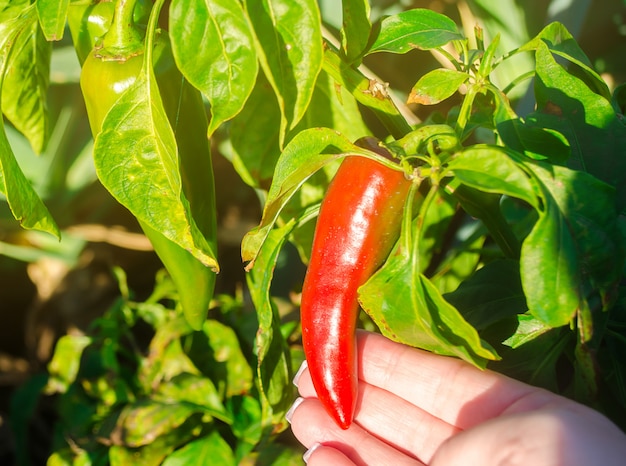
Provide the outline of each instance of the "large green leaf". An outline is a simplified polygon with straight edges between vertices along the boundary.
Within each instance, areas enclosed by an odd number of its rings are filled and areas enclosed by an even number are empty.
[[[264,74],[260,73],[256,85],[250,98],[241,113],[233,119],[230,128],[234,167],[245,182],[255,187],[265,188],[269,186],[280,153],[279,144],[279,132],[280,112],[273,91]],[[316,127],[324,127],[331,128],[343,134],[352,141],[370,133],[362,118],[355,99],[344,87],[337,88],[333,79],[323,70],[318,76],[311,102],[302,119],[290,134],[296,134],[305,129]]]
[[[440,47],[451,41],[463,39],[463,35],[459,31],[453,20],[441,14],[431,10],[418,8],[402,12],[395,15],[384,17],[378,26],[373,29],[372,34],[374,38],[373,42],[367,53],[369,54],[377,52],[405,53],[413,49],[419,49],[426,50]]]
[[[232,423],[231,417],[224,407],[219,393],[212,380],[197,374],[182,373],[175,376],[170,380],[166,381],[160,385],[153,399],[166,403],[182,403],[195,406],[199,410],[208,414],[228,424]]]
[[[113,106],[105,118],[102,131],[96,138],[94,149],[94,160],[99,179],[118,201],[124,205],[140,220],[190,252],[204,264],[217,270],[216,252],[195,223],[188,201],[183,192],[175,137],[167,118],[152,69],[144,67],[136,81]]]
[[[485,367],[487,360],[497,359],[497,355],[485,342],[481,341],[476,331],[462,316],[457,309],[447,302],[433,284],[422,274],[413,275],[413,269],[410,258],[411,252],[400,251],[392,254],[383,267],[364,285],[359,290],[359,300],[362,306],[385,335],[393,340],[445,355],[456,356],[480,367]]]
[[[231,449],[227,442],[220,436],[218,430],[213,430],[207,435],[191,442],[167,456],[161,466],[184,466],[192,464],[217,464],[227,466],[236,464],[235,458]]]
[[[448,167],[453,173],[456,179],[469,186],[482,191],[508,195],[526,201],[530,206],[538,207],[538,201],[534,192],[534,188],[525,171],[516,161],[511,152],[504,148],[495,146],[487,146],[475,145],[460,152],[449,162]]]
[[[289,350],[280,330],[280,317],[277,309],[270,296],[270,288],[273,274],[281,248],[296,225],[295,220],[283,226],[270,231],[266,239],[265,244],[256,259],[257,265],[247,274],[247,281],[251,294],[251,298],[257,313],[259,324],[259,329],[257,333],[256,344],[258,361],[257,372],[259,379],[259,388],[261,393],[262,423],[265,429],[275,426],[280,431],[287,427],[285,423],[284,416],[292,401],[293,397],[290,389],[292,374]]]
[[[273,174],[274,168],[280,153],[280,127],[281,115],[279,106],[274,92],[264,73],[259,71],[255,86],[246,104],[242,110],[232,121],[229,127],[233,154],[233,165],[242,180],[253,187],[266,187]]]
[[[518,261],[507,259],[500,259],[486,264],[465,280],[460,285],[455,291],[444,295],[445,299],[461,311],[465,319],[473,325],[476,329],[481,330],[498,321],[514,317],[527,311],[527,307],[520,279],[519,265]]]
[[[385,84],[377,80],[365,77],[362,73],[346,63],[341,57],[338,51],[328,44],[324,56],[323,68],[335,81],[337,86],[347,90],[361,104],[370,109],[388,130],[391,135],[398,140],[413,130],[399,111],[392,100]]]
[[[322,65],[323,55],[320,15],[316,0],[304,0],[296,2],[289,0],[249,0],[245,2],[248,15],[253,25],[259,50],[261,64],[277,96],[281,113],[281,131],[279,137],[282,146],[287,131],[293,128],[300,121],[309,104],[317,77]]]
[[[626,151],[626,127],[616,114],[610,100],[592,90],[585,82],[569,73],[555,60],[547,45],[542,43],[537,46],[536,58],[537,62],[537,76],[535,82],[535,91],[537,102],[537,111],[526,118],[538,126],[557,131],[568,139],[572,154],[568,162],[569,167],[587,172],[616,188],[618,211],[626,212],[626,186],[624,174],[626,170],[626,159],[623,155]]]
[[[368,0],[345,0],[341,2],[342,4],[342,27],[341,31],[342,45],[342,49],[348,62],[358,66],[357,60],[365,50],[368,44],[371,29],[370,16],[370,6]]]
[[[546,47],[554,54],[564,58],[581,67],[585,72],[589,79],[589,83],[593,89],[607,100],[611,98],[611,95],[607,85],[601,77],[593,68],[591,62],[574,38],[562,23],[554,22],[547,26],[535,37],[519,49],[521,51],[536,50],[543,55]]]
[[[234,329],[213,319],[209,319],[204,324],[203,329],[214,358],[215,373],[220,372],[224,374],[223,387],[224,396],[228,398],[238,395],[242,395],[248,393],[252,387],[253,371],[241,349],[240,343]],[[212,377],[213,381],[217,383],[219,376]],[[209,373],[213,372],[214,367],[210,367]]]
[[[118,425],[124,444],[131,447],[137,447],[149,444],[155,439],[160,436],[174,430],[186,421],[189,416],[195,412],[196,408],[191,405],[180,403],[166,403],[145,399],[127,405],[123,410],[118,421]]]
[[[15,34],[13,38],[2,46],[3,61],[2,111],[7,118],[29,141],[34,151],[38,154],[43,150],[49,135],[49,118],[47,104],[47,95],[49,84],[51,45],[44,37],[37,21],[35,7],[23,10],[17,17],[7,17],[3,15],[0,19],[0,41],[8,40],[8,35]],[[6,15],[16,14],[13,10],[9,10]]]
[[[37,0],[36,4],[41,28],[47,40],[52,41],[61,40],[63,36],[70,0]]]
[[[0,191],[6,198],[13,215],[24,228],[45,231],[59,237],[60,232],[52,216],[20,169],[6,135],[4,120],[0,118]],[[20,49],[15,47],[19,44],[24,45],[25,38],[29,38],[37,24],[34,6],[21,10],[14,8],[3,10],[0,16],[0,83],[1,95],[0,102],[4,112],[8,106],[10,115],[15,108],[17,96],[5,91],[8,81],[9,89],[16,84],[13,75],[18,72],[20,60]],[[32,102],[28,96],[33,97],[29,94],[25,97],[26,111]],[[9,104],[5,105],[5,98],[9,99]],[[42,139],[38,144],[43,145]],[[28,48],[24,53],[28,55]]]
[[[170,34],[174,56],[183,75],[206,96],[211,106],[211,120],[208,132],[211,135],[220,124],[236,115],[242,108],[251,92],[255,82],[258,65],[251,28],[243,9],[239,3],[228,0],[173,0],[170,9]]]
[[[521,259],[522,282],[530,311],[533,315],[553,327],[568,324],[577,312],[592,307],[589,301],[594,299],[593,290],[597,291],[602,299],[601,306],[606,306],[615,299],[616,286],[620,279],[624,263],[624,244],[618,225],[614,198],[615,190],[587,173],[537,162],[526,164],[531,170],[541,190],[543,206],[537,223],[523,243]]]
[[[532,118],[528,122],[521,119],[511,119],[504,121],[497,125],[499,135],[506,146],[529,157],[539,160],[544,160],[546,159],[555,164],[561,164],[565,163],[571,154],[569,143],[562,134],[557,131],[546,128],[536,125]]]
[[[384,265],[359,289],[359,301],[362,307],[378,326],[383,334],[396,341],[445,355],[456,356],[479,367],[485,367],[487,361],[497,359],[498,355],[487,343],[481,340],[476,330],[463,317],[456,308],[446,301],[433,283],[420,271],[423,267],[419,253],[423,233],[421,220],[433,205],[436,198],[437,188],[433,186],[421,205],[416,222],[404,222],[400,239]]]
[[[295,127],[290,136],[308,128],[321,127],[330,128],[339,132],[349,140],[354,141],[371,133],[364,121],[355,98],[345,87],[337,86],[335,80],[323,69],[318,77],[310,105],[299,124]]]

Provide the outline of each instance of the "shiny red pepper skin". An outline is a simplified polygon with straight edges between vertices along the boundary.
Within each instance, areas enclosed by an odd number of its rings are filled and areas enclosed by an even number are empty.
[[[307,362],[318,397],[327,411],[341,428],[348,429],[353,419],[357,395],[356,327],[359,309],[357,291],[385,260],[399,236],[404,205],[411,183],[401,171],[396,171],[373,160],[358,156],[349,156],[344,159],[329,187],[321,207],[317,222],[311,256],[303,286],[301,306],[302,339]]]

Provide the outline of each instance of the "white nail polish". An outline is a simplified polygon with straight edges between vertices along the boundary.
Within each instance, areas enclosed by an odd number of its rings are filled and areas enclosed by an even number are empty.
[[[297,408],[304,400],[305,399],[301,397],[297,397],[285,415],[286,420],[291,424],[291,421],[293,414]]]
[[[314,443],[303,455],[303,461],[307,464],[310,457],[314,452],[316,450],[320,447],[321,447],[321,444],[319,443]]]
[[[301,375],[308,366],[308,364],[306,360],[304,360],[300,366],[294,377],[292,382],[296,387],[298,386],[298,382]]]

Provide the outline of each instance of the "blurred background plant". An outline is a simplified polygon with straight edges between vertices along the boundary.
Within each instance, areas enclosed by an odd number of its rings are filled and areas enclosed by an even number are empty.
[[[79,84],[80,67],[69,34],[53,46],[48,105],[50,115],[50,139],[43,153],[36,156],[28,141],[7,123],[8,138],[21,168],[54,216],[63,234],[61,243],[45,233],[20,228],[3,199],[0,206],[0,464],[73,464],[78,456],[84,464],[107,464],[106,450],[111,448],[120,464],[157,464],[176,447],[198,437],[213,439],[211,443],[190,443],[167,460],[174,464],[199,463],[204,455],[223,454],[223,464],[293,464],[302,452],[286,432],[275,442],[252,450],[268,438],[261,426],[261,408],[254,384],[256,317],[249,298],[239,247],[243,235],[259,221],[263,192],[245,184],[246,175],[233,167],[229,131],[222,127],[213,138],[219,233],[218,252],[222,268],[208,320],[199,336],[174,314],[177,296],[159,261],[133,217],[99,184],[92,161],[93,145]],[[626,2],[622,0],[459,0],[372,0],[372,20],[411,8],[428,8],[452,17],[472,38],[475,25],[483,27],[487,40],[499,32],[502,50],[510,50],[534,37],[549,21],[564,22],[611,89],[626,81]],[[376,54],[366,58],[365,65],[383,81],[390,82],[399,101],[405,101],[416,78],[439,66],[441,57],[414,50],[404,55]],[[279,256],[272,290],[285,324],[281,330],[291,343],[297,342],[297,295],[304,269],[294,248],[285,247]],[[507,83],[533,69],[531,54],[522,54],[497,68],[494,82]],[[330,34],[338,38],[341,25],[341,4],[332,0],[319,0],[322,18]],[[531,80],[521,81],[511,95],[520,116],[532,111]],[[410,107],[417,119],[426,119],[435,111],[444,114],[459,101],[450,99],[434,107]],[[60,449],[64,430],[83,443]],[[299,346],[292,344],[292,357],[296,365],[302,357]],[[384,133],[373,118],[369,122],[372,131]],[[89,459],[76,452],[90,450]]]

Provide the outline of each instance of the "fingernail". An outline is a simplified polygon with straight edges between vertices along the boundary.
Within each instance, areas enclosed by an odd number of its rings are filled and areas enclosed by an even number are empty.
[[[314,451],[318,449],[322,445],[319,443],[315,443],[303,454],[303,458],[302,456],[304,462],[307,463]]]
[[[291,424],[291,421],[293,414],[297,408],[304,400],[305,399],[301,397],[297,397],[285,415],[286,420]]]
[[[304,360],[300,366],[293,379],[292,383],[297,387],[298,385],[299,379],[301,375],[308,366],[307,360]]]

